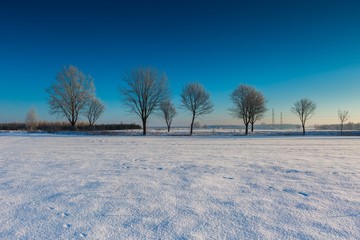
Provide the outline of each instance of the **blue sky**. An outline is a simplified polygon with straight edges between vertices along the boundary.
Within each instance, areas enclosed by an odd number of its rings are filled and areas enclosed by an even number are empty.
[[[175,105],[180,106],[179,94],[183,85],[194,81],[202,83],[210,93],[215,105],[215,112],[199,121],[204,124],[241,124],[241,120],[233,119],[227,110],[232,106],[228,95],[238,84],[249,84],[262,91],[268,100],[267,106],[270,110],[262,122],[271,123],[271,108],[275,109],[275,121],[279,123],[279,114],[283,113],[284,122],[293,123],[299,122],[290,111],[291,105],[300,98],[307,97],[315,101],[319,107],[310,123],[337,123],[337,109],[349,109],[351,122],[360,122],[360,1],[354,1],[195,1],[129,1],[33,1],[29,2],[11,1],[2,4],[0,11],[0,122],[23,121],[30,107],[34,106],[42,120],[63,120],[49,115],[45,89],[49,87],[64,65],[74,65],[94,78],[98,96],[106,104],[106,110],[99,122],[139,122],[136,116],[130,116],[123,108],[117,88],[122,85],[121,74],[139,66],[153,66],[167,74]],[[178,109],[179,114],[174,121],[174,125],[187,125],[191,118],[184,110]],[[152,117],[149,125],[162,125],[162,121]]]

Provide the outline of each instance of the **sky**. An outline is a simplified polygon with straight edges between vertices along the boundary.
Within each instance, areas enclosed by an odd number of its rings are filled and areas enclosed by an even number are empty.
[[[183,126],[189,124],[191,116],[180,106],[180,92],[187,83],[196,82],[203,84],[210,94],[215,106],[214,113],[197,120],[202,124],[242,124],[241,120],[233,118],[228,112],[232,105],[229,94],[240,84],[252,85],[266,96],[268,112],[261,122],[272,123],[272,108],[275,113],[275,123],[279,123],[282,112],[284,123],[300,123],[289,108],[298,100],[306,96],[317,104],[316,114],[308,124],[338,123],[337,110],[349,110],[351,122],[360,122],[360,1],[303,0],[283,1],[189,1],[185,0],[161,1],[130,0],[126,1],[2,1],[0,12],[0,122],[24,122],[26,113],[31,107],[35,108],[41,120],[52,121],[66,120],[49,114],[48,96],[45,90],[54,82],[56,75],[64,66],[73,65],[94,78],[97,96],[104,102],[106,109],[99,123],[140,122],[137,116],[129,114],[121,103],[118,88],[123,85],[122,74],[140,66],[153,66],[168,76],[173,101],[179,114],[175,118],[173,125]],[[152,116],[149,123],[152,127],[164,125],[161,119]]]

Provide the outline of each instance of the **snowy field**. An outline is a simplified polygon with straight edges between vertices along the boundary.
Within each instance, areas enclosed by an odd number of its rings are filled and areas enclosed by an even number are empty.
[[[360,239],[360,137],[278,137],[254,136],[250,137],[212,136],[178,137],[164,136],[82,136],[3,134],[0,139],[0,239]]]

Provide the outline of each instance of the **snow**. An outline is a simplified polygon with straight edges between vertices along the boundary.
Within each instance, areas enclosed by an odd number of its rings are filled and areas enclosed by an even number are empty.
[[[73,136],[42,134],[2,134],[0,138],[0,239],[360,239],[360,137],[343,137],[325,136],[295,137],[262,136],[250,137],[226,136],[147,136]]]

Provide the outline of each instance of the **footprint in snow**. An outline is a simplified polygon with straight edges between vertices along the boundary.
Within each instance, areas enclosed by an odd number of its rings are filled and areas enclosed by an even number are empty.
[[[313,210],[313,206],[312,208],[310,205],[302,203],[298,203],[297,205],[296,203],[296,208],[302,210]]]
[[[134,159],[135,162],[139,161],[140,162],[145,162],[147,160],[141,159]]]
[[[163,170],[163,167],[159,167],[156,169],[160,170]]]
[[[298,192],[298,194],[299,194],[306,197],[310,195],[309,194],[302,192]]]
[[[67,217],[71,214],[64,212],[60,215],[63,217]]]
[[[290,188],[286,188],[282,190],[284,191],[284,192],[292,194],[296,194],[296,193],[306,197],[310,195],[308,194],[303,192],[299,192],[293,189]]]
[[[300,173],[300,171],[293,169],[289,169],[291,170],[287,170],[286,173]]]
[[[71,224],[64,224],[64,228],[68,229],[71,228]]]
[[[284,192],[292,194],[296,193],[296,191],[294,189],[286,188],[282,190],[284,191]]]
[[[223,177],[224,179],[233,180],[235,178],[231,177]]]
[[[80,236],[82,237],[86,237],[88,235],[85,233],[81,233]]]

